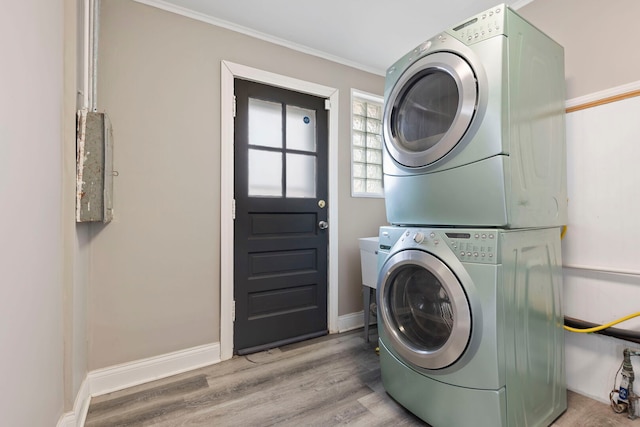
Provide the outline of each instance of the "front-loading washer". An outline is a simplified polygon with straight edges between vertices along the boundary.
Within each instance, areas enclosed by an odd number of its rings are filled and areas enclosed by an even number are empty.
[[[387,70],[383,122],[383,173],[388,222],[398,225],[454,225],[516,228],[558,226],[566,224],[567,214],[565,128],[564,52],[562,47],[503,4],[475,16],[419,45]]]
[[[379,272],[378,279],[379,343],[382,381],[386,390],[395,400],[429,424],[439,427],[482,426],[546,426],[566,410],[566,393],[564,359],[560,228],[523,229],[396,227],[380,228]]]

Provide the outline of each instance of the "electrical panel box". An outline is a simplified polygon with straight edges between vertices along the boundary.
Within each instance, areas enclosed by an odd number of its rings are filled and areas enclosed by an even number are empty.
[[[97,222],[108,223],[113,219],[112,197],[113,179],[114,174],[113,165],[112,129],[108,118],[105,113],[91,112],[81,109],[77,114],[77,149],[76,222]]]

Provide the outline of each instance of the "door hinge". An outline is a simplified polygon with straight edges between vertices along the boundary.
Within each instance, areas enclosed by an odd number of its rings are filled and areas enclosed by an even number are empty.
[[[233,108],[232,114],[233,112],[233,118],[237,117],[236,116],[237,99],[235,95],[233,97],[233,103],[232,110]]]
[[[232,321],[235,321],[236,319],[236,303],[234,299],[232,302],[231,313],[232,317]]]
[[[329,99],[325,99],[325,108],[326,110],[330,110],[331,108],[331,101]]]
[[[232,219],[235,220],[236,218],[236,203],[235,199],[232,199]]]

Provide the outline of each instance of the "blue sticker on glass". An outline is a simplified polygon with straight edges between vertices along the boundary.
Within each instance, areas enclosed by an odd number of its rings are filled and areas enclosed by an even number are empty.
[[[303,120],[305,124],[309,124],[310,122],[310,118],[306,116],[303,119]]]

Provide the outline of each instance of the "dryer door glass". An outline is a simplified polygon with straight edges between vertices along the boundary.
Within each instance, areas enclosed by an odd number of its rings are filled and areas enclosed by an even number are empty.
[[[472,68],[464,59],[452,53],[438,52],[423,57],[410,66],[395,83],[385,102],[383,125],[384,140],[387,150],[396,162],[409,167],[422,167],[427,166],[441,159],[454,149],[462,140],[472,122],[477,107],[477,82]]]
[[[458,106],[459,93],[455,80],[447,73],[438,69],[431,69],[420,77],[407,89],[398,106],[395,121],[396,135],[398,142],[408,151],[418,153],[431,149],[444,135],[449,129],[454,121]]]
[[[440,369],[451,365],[464,354],[471,336],[471,314],[469,301],[461,283],[451,269],[437,257],[419,250],[406,250],[395,254],[386,261],[381,271],[382,280],[379,286],[379,303],[384,333],[397,353],[418,367],[430,369]]]

